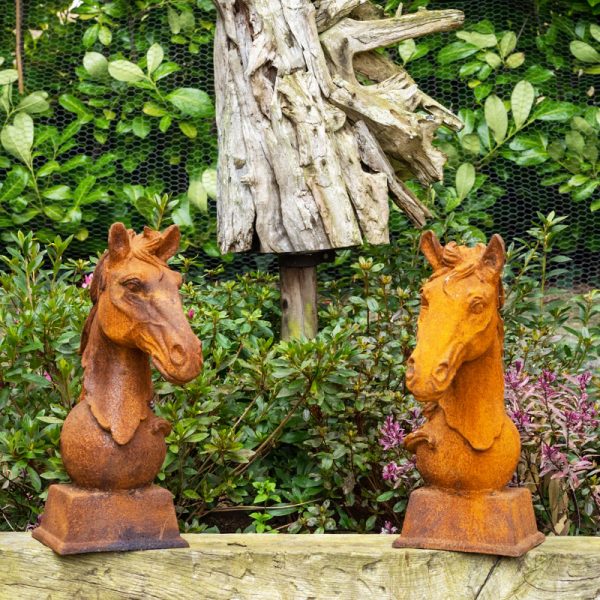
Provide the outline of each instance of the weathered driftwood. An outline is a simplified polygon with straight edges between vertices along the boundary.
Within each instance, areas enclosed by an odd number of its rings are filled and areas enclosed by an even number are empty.
[[[126,600],[199,599],[222,600],[304,600],[308,599],[387,600],[406,598],[413,600],[532,600],[589,600],[600,597],[600,538],[551,538],[519,559],[428,550],[396,549],[391,548],[392,535],[226,535],[210,534],[184,535],[190,548],[128,553],[109,553],[60,557],[36,542],[26,533],[0,533],[0,596],[2,600],[79,599]]]
[[[392,163],[407,168],[426,184],[441,179],[444,156],[430,144],[436,128],[442,124],[458,129],[460,121],[442,106],[421,92],[405,70],[373,52],[402,40],[459,27],[464,16],[457,10],[424,11],[387,18],[365,0],[214,0],[219,10],[215,43],[215,81],[219,137],[218,232],[221,251],[306,252],[357,245],[365,241],[378,244],[388,242],[388,193],[417,225],[423,225],[429,212],[397,177]],[[355,71],[375,82],[371,86],[358,83]]]

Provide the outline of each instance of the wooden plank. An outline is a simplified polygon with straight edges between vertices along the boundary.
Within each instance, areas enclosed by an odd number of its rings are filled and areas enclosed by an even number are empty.
[[[548,538],[544,544],[518,559],[428,550],[392,549],[393,536],[373,535],[293,535],[219,534],[184,535],[191,548],[123,553],[107,553],[60,557],[24,533],[2,533],[0,537],[0,600],[145,599],[275,600],[332,599],[359,600],[405,598],[413,600],[459,599],[496,600],[510,599],[569,600],[600,598],[600,538]]]

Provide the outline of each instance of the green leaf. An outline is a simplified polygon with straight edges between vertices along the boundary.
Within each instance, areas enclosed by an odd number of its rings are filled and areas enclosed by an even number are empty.
[[[35,217],[40,213],[40,210],[35,208],[30,208],[23,212],[24,213],[14,214],[11,216],[13,223],[17,225],[21,225],[29,221]]]
[[[197,136],[197,128],[192,124],[188,122],[183,121],[178,123],[180,129],[185,136],[191,139],[195,139]]]
[[[502,65],[502,61],[500,57],[494,52],[487,51],[484,56],[484,59],[489,66],[494,69],[498,68]]]
[[[549,80],[555,75],[553,71],[544,68],[538,65],[533,65],[527,69],[523,77],[528,80],[531,84],[537,85],[544,82]]]
[[[42,196],[49,199],[56,200],[63,200],[68,199],[72,197],[72,193],[70,187],[66,185],[55,185],[42,192]]]
[[[134,118],[132,124],[132,130],[135,135],[143,140],[150,132],[151,128],[151,124],[147,119],[140,115]]]
[[[523,63],[525,59],[525,56],[523,52],[517,52],[519,53],[514,53],[509,56],[506,60],[506,66],[511,69],[519,68]]]
[[[57,205],[44,205],[43,210],[44,214],[52,220],[55,221],[61,221],[63,218],[63,211],[61,207]]]
[[[93,113],[86,107],[84,103],[74,96],[70,94],[62,94],[59,98],[59,104],[68,111],[76,114],[82,121],[87,122],[91,121],[94,117]]]
[[[403,64],[407,64],[415,53],[416,49],[416,45],[413,39],[408,39],[403,41],[398,44],[398,52],[402,60]]]
[[[189,8],[185,8],[179,16],[179,21],[181,29],[183,32],[189,35],[192,33],[195,27],[195,18],[193,12]]]
[[[41,178],[46,177],[57,171],[61,170],[60,164],[56,161],[52,160],[47,162],[41,167],[36,171],[36,177]]]
[[[140,67],[130,61],[122,60],[117,60],[109,63],[108,68],[109,74],[115,79],[122,82],[133,83],[141,81],[146,78]]]
[[[207,213],[208,211],[207,204],[208,194],[202,183],[201,177],[197,176],[192,176],[188,187],[187,196],[190,202],[203,213]]]
[[[168,23],[170,29],[172,34],[177,34],[181,31],[181,27],[179,15],[175,10],[170,7],[168,7],[167,15]]]
[[[545,121],[554,121],[563,122],[567,121],[580,112],[579,106],[566,102],[562,102],[549,99],[545,99],[539,104],[538,104],[534,112],[535,119]]]
[[[487,48],[495,47],[498,42],[496,36],[493,34],[488,34],[473,32],[463,31],[459,31],[455,36],[463,40],[469,44],[473,45],[480,49]]]
[[[104,78],[108,73],[108,61],[105,56],[97,52],[87,52],[84,56],[83,61],[83,65],[86,71],[94,78]]]
[[[30,114],[42,113],[48,110],[50,106],[46,99],[49,95],[43,91],[37,91],[28,95],[19,102],[16,109],[18,111],[24,111]]]
[[[484,107],[485,120],[489,128],[492,132],[496,143],[499,144],[503,141],[506,135],[508,126],[508,118],[506,109],[501,99],[493,93],[486,99]]]
[[[582,174],[581,173],[573,176],[568,180],[568,184],[573,187],[578,187],[582,185],[587,182],[590,178],[588,175]]]
[[[570,43],[569,48],[572,54],[579,60],[586,63],[600,63],[600,54],[591,45],[579,40],[575,40]]]
[[[0,85],[7,85],[16,82],[18,79],[18,72],[14,69],[8,69],[0,71]]]
[[[500,41],[499,46],[500,55],[505,58],[511,54],[514,50],[516,46],[517,38],[515,32],[509,31],[505,33]]]
[[[162,47],[158,43],[154,43],[147,51],[147,65],[148,73],[151,74],[157,69],[162,62],[164,58],[164,52]]]
[[[144,103],[143,110],[144,114],[153,117],[162,117],[168,113],[161,107],[156,104],[151,102]]]
[[[379,495],[376,499],[377,502],[384,502],[389,500],[395,496],[396,492],[395,490],[388,490]]]
[[[477,134],[472,133],[470,134],[464,135],[460,138],[461,144],[464,150],[470,153],[475,154],[479,154],[481,148],[481,144],[479,138]]]
[[[20,166],[16,166],[9,172],[0,189],[0,202],[13,199],[20,195],[25,188],[29,179],[29,175],[26,169]]]
[[[484,99],[491,93],[492,89],[492,85],[489,83],[485,83],[476,87],[474,91],[474,95],[477,101],[480,102]]]
[[[470,163],[464,163],[457,169],[455,181],[455,185],[458,197],[460,201],[467,197],[474,185],[475,181],[475,167]]]
[[[208,94],[201,90],[193,88],[178,88],[165,97],[170,102],[184,115],[198,118],[212,116],[213,112],[213,107],[212,102]]]
[[[518,82],[513,90],[511,97],[511,105],[512,115],[517,129],[520,129],[527,119],[531,111],[535,97],[535,92],[531,82],[524,80]]]
[[[596,179],[595,180],[591,180],[579,187],[576,191],[572,192],[572,196],[573,200],[578,201],[585,200],[592,196],[596,189],[600,184],[600,180]]]
[[[177,209],[173,211],[171,216],[174,223],[184,228],[187,227],[193,227],[193,222],[190,215],[189,208],[189,202],[186,197],[184,201],[182,201]]]
[[[98,39],[102,45],[107,46],[111,44],[112,38],[112,34],[109,28],[105,26],[101,26],[98,32]]]
[[[202,175],[202,183],[210,199],[216,199],[217,193],[217,171],[214,169],[206,169]]]
[[[92,175],[88,175],[79,182],[73,194],[73,198],[76,204],[83,202],[85,198],[93,187],[96,182],[96,177]]]
[[[157,81],[171,74],[180,70],[180,67],[176,64],[172,62],[167,62],[161,64],[156,70],[153,74],[153,80]]]
[[[5,150],[10,154],[26,164],[30,164],[32,159],[31,152],[34,136],[34,126],[33,121],[29,115],[24,112],[20,112],[15,116],[13,125],[5,125],[0,133],[0,141]]]
[[[598,42],[600,42],[600,26],[594,23],[592,23],[589,28],[591,36]]]
[[[442,65],[446,65],[468,57],[479,51],[477,46],[463,42],[454,42],[441,49],[437,56],[438,63]]]
[[[162,117],[159,123],[159,128],[162,133],[165,133],[170,127],[172,123],[172,117],[169,115],[164,115],[166,116]]]
[[[100,25],[96,24],[87,29],[84,34],[82,39],[82,43],[84,48],[88,48],[92,47],[98,38],[99,26]]]
[[[585,146],[585,140],[581,133],[577,131],[570,131],[565,134],[565,142],[567,147],[571,150],[579,154],[583,153]]]

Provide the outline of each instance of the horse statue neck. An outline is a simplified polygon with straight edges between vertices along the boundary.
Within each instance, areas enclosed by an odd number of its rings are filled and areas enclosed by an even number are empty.
[[[130,441],[134,434],[140,421],[146,418],[149,413],[149,403],[153,395],[153,388],[148,355],[138,349],[118,345],[112,342],[102,331],[96,318],[91,324],[88,341],[82,357],[84,372],[82,394],[81,400],[88,403],[92,413],[101,427],[110,432],[116,443],[123,445]]]
[[[502,330],[499,326],[499,332],[487,350],[476,359],[463,363],[457,372],[452,383],[439,402],[444,411],[448,425],[461,433],[475,450],[487,450],[500,434],[504,420],[504,380],[502,356],[503,340]]]

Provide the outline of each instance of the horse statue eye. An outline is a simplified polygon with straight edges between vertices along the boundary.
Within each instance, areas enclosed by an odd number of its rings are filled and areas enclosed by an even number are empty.
[[[483,312],[485,306],[484,302],[480,299],[476,299],[471,302],[470,307],[470,311],[475,314],[479,314]]]
[[[139,279],[135,278],[132,279],[129,279],[123,282],[122,281],[122,285],[130,291],[135,292],[140,292],[143,286],[142,283]]]

